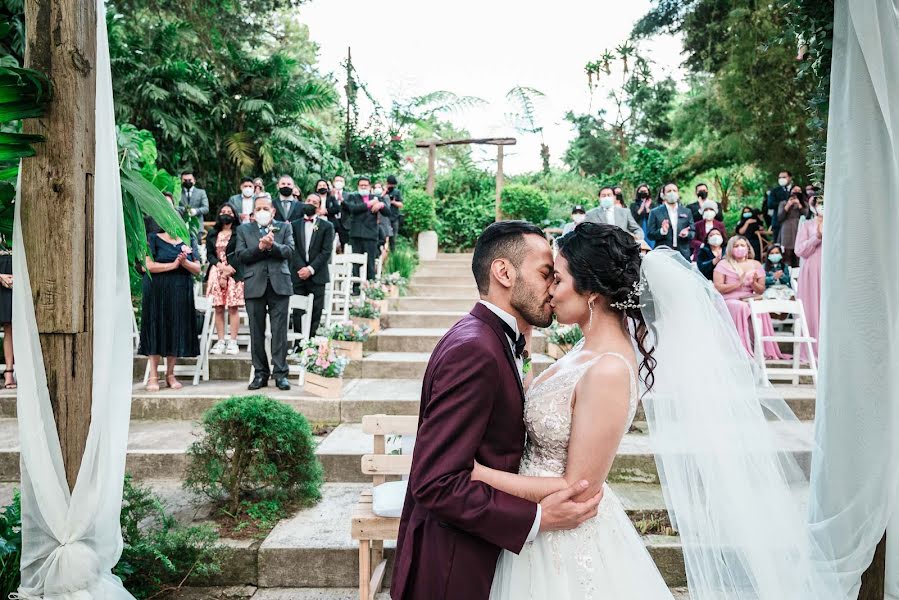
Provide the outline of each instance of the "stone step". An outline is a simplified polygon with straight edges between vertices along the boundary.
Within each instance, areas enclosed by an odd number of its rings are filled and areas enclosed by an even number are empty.
[[[466,315],[469,311],[447,311],[430,310],[426,311],[398,311],[390,312],[382,316],[381,322],[383,328],[442,328],[447,329],[452,326]]]
[[[473,258],[473,253],[438,253],[436,262],[449,261],[466,261],[470,263]],[[423,262],[429,262],[428,260]]]
[[[467,275],[420,275],[414,274],[409,283],[413,286],[422,285],[443,285],[466,286],[476,289],[476,285],[472,274],[470,273]]]
[[[324,467],[327,482],[358,482],[367,480],[360,469],[362,455],[372,452],[372,437],[363,433],[360,424],[344,423],[328,435],[318,447],[317,453]],[[620,446],[608,478],[611,482],[627,482],[658,483],[658,474],[648,435],[640,432],[626,434]],[[797,423],[771,423],[772,431],[784,452],[791,453],[808,474],[814,433],[814,423]]]
[[[457,285],[448,283],[436,284],[425,284],[411,283],[408,290],[409,294],[407,297],[443,297],[470,298],[475,302],[479,297],[476,286],[473,283]]]
[[[761,397],[769,396],[783,399],[791,410],[800,421],[813,421],[815,416],[816,390],[814,385],[775,384],[769,388],[759,388],[758,392]],[[638,406],[634,422],[645,422],[646,420],[642,401]]]
[[[369,338],[365,345],[366,350],[375,351],[398,352],[432,352],[437,343],[446,332],[448,328],[388,328]],[[541,332],[536,331],[532,339],[532,352],[541,354],[546,352],[546,338]]]
[[[469,312],[476,302],[476,298],[465,296],[457,298],[449,297],[423,297],[408,296],[397,298],[391,298],[389,302],[389,307],[390,311],[444,311]]]
[[[471,266],[468,264],[454,264],[449,263],[445,264],[421,266],[414,272],[414,278],[427,277],[434,277],[467,279],[473,282],[474,278]]]

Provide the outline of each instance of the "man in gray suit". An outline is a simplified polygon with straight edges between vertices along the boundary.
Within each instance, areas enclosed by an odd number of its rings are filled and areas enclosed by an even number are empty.
[[[289,369],[286,361],[289,299],[293,290],[289,263],[295,250],[291,224],[274,221],[275,211],[270,196],[256,197],[254,209],[255,221],[240,225],[236,230],[237,238],[235,253],[242,266],[242,275],[244,283],[244,295],[250,328],[252,357],[255,375],[248,389],[255,390],[268,386],[269,373],[273,374],[278,390],[290,390],[288,378]],[[270,318],[271,330],[272,370],[269,369],[269,362],[265,347],[266,337],[266,316]]]
[[[635,220],[630,210],[619,206],[615,206],[615,194],[613,188],[609,187],[604,187],[599,191],[600,206],[587,212],[585,222],[602,223],[616,225],[632,234],[637,241],[643,240],[644,236],[644,232],[640,226]]]
[[[181,173],[181,180],[182,190],[181,199],[177,208],[178,212],[183,216],[197,216],[201,222],[209,211],[209,201],[205,190],[196,187],[196,181],[194,173],[188,170]]]

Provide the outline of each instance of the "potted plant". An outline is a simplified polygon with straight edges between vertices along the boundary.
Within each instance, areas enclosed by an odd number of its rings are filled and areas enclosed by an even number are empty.
[[[407,289],[407,279],[401,276],[400,272],[394,272],[382,277],[382,284],[387,288],[387,298],[398,298]]]
[[[356,323],[362,325],[367,325],[374,334],[380,330],[380,312],[374,304],[363,298],[359,298],[354,301],[349,310],[351,320]]]
[[[388,294],[386,286],[379,282],[371,281],[367,281],[362,283],[362,296],[373,304],[381,314],[388,312]]]
[[[333,323],[326,333],[327,337],[331,340],[331,346],[339,356],[343,356],[352,360],[361,360],[363,357],[363,343],[367,340],[371,333],[370,327],[349,321]]]
[[[342,376],[345,369],[350,360],[344,356],[339,356],[331,345],[329,339],[324,337],[317,337],[304,341],[300,352],[296,354],[305,371],[304,390],[309,393],[326,398],[338,398],[342,390]]]
[[[582,339],[583,335],[577,324],[569,325],[562,325],[554,321],[546,331],[547,339],[547,354],[555,359],[559,359],[567,353],[576,343]]]

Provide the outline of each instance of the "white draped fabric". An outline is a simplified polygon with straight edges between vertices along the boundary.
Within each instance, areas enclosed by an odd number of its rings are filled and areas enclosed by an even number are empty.
[[[21,203],[16,202],[13,306],[14,340],[18,379],[17,406],[21,456],[22,533],[23,537],[20,597],[59,600],[129,600],[133,598],[111,572],[121,553],[120,513],[129,421],[132,371],[130,296],[117,153],[109,56],[103,0],[97,2],[96,155],[94,212],[93,401],[89,435],[74,491],[70,494],[65,475],[48,389],[37,328],[20,222]]]
[[[816,440],[821,450],[813,457],[809,517],[812,533],[826,552],[824,558],[838,571],[843,598],[856,599],[861,578],[893,513],[899,481],[899,341],[899,280],[895,255],[899,218],[895,196],[899,187],[899,3],[895,0],[837,0],[835,7],[834,47],[827,152],[826,211],[823,252],[823,278],[820,359],[821,365],[816,412]],[[896,598],[899,557],[891,546],[887,558],[887,587]],[[899,528],[891,532],[894,539],[899,536]]]

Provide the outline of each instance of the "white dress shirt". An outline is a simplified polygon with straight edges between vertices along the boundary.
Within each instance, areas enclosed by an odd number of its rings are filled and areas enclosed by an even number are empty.
[[[603,208],[604,214],[605,223],[615,225],[614,210],[614,206],[604,209]]]
[[[665,203],[669,215],[670,233],[672,237],[672,242],[671,247],[675,249],[677,248],[678,240],[678,225],[679,223],[678,214],[680,206],[679,203],[671,204]]]
[[[480,300],[480,303],[493,312],[511,328],[515,334],[516,340],[520,333],[516,319],[506,311],[487,301]],[[525,542],[533,542],[539,533],[542,514],[542,508],[538,502],[537,507],[536,517],[528,536]],[[522,359],[516,357],[515,360],[519,376],[522,377],[523,363]],[[515,340],[509,340],[510,346],[514,357]]]
[[[309,249],[311,238],[313,234],[315,226],[317,222],[317,216],[315,216],[312,221],[306,221],[304,217],[304,255],[307,262],[309,261]],[[308,267],[311,273],[314,274],[314,270],[310,265]]]

